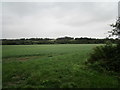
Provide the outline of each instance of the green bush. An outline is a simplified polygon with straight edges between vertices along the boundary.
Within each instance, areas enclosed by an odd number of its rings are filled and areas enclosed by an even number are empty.
[[[99,47],[94,48],[93,52],[91,53],[89,58],[87,62],[88,63],[92,66],[95,66],[103,68],[106,70],[111,71],[120,72],[120,44],[114,45],[110,44],[112,43],[107,42],[106,45],[102,46],[97,46]]]

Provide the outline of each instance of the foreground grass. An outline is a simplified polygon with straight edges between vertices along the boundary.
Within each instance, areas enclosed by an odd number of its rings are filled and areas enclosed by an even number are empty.
[[[116,77],[112,76],[109,75],[105,73],[101,73],[90,69],[85,66],[84,63],[88,57],[93,48],[98,45],[92,44],[66,44],[64,45],[15,45],[3,46],[3,88],[56,88],[54,87],[61,88],[115,88],[119,87],[119,83]]]

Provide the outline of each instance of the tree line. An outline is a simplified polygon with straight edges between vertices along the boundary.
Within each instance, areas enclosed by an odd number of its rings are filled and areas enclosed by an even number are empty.
[[[44,38],[30,38],[28,39],[24,38],[18,39],[1,39],[0,41],[2,41],[2,43],[0,44],[5,45],[25,45],[40,44],[102,44],[106,42],[107,41],[109,41],[113,43],[117,43],[118,41],[118,39],[111,39],[107,38],[103,39],[90,38],[84,37],[79,38],[67,37],[61,37],[56,39]]]

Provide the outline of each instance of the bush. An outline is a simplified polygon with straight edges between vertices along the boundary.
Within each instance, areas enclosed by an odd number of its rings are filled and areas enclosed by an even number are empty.
[[[95,66],[99,67],[104,68],[104,69],[109,71],[120,72],[120,67],[119,69],[120,65],[120,44],[114,45],[110,44],[112,43],[107,42],[106,45],[102,46],[97,46],[99,47],[94,48],[93,52],[91,53],[89,58],[87,62],[88,63],[93,66]]]

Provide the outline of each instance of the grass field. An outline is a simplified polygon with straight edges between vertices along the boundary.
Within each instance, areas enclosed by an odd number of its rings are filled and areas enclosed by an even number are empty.
[[[116,77],[105,73],[101,73],[92,69],[86,67],[84,63],[87,59],[89,57],[89,53],[93,51],[91,50],[98,45],[94,44],[65,44],[61,45],[57,44],[59,45],[3,45],[2,48],[2,54],[3,71],[2,75],[3,81],[3,88],[115,88],[120,87],[120,85]]]

